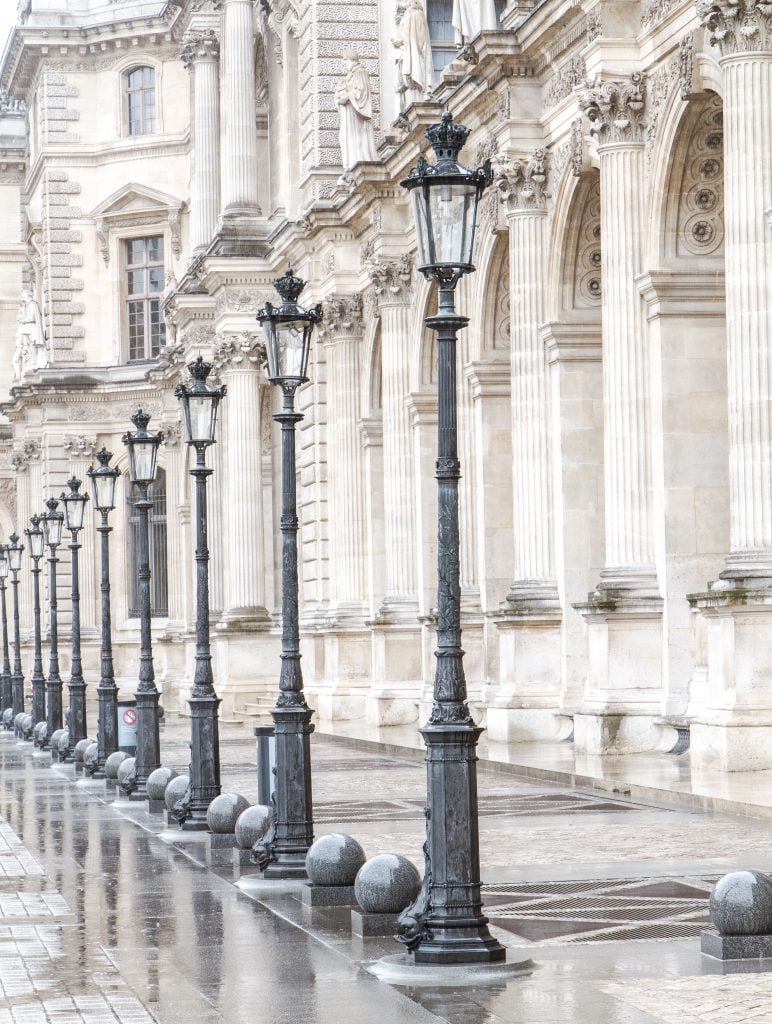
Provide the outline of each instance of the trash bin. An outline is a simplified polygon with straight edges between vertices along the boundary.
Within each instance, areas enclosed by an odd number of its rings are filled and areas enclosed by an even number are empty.
[[[257,741],[258,800],[261,805],[270,805],[275,785],[276,746],[275,729],[273,725],[256,726],[254,730]]]
[[[137,709],[135,699],[118,700],[118,748],[134,756],[137,748]]]

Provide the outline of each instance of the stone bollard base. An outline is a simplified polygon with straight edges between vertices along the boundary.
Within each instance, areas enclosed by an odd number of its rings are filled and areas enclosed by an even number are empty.
[[[721,960],[732,960],[772,958],[772,935],[722,935],[715,930],[704,930],[701,934],[701,953]]]
[[[340,906],[356,907],[356,901],[353,885],[345,886],[331,886],[317,885],[310,882],[303,883],[301,898],[303,905],[311,907]]]
[[[147,799],[148,814],[163,814],[166,809],[165,801],[162,797],[161,799]]]
[[[233,861],[234,850],[239,846],[235,834],[206,833],[206,842],[205,858],[208,865],[230,865]]]
[[[351,912],[351,926],[353,935],[361,937],[391,936],[396,935],[399,915],[395,913],[375,913],[367,912],[354,908]]]

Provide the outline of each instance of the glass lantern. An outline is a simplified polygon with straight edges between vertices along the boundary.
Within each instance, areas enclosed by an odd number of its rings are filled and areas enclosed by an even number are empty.
[[[158,450],[163,439],[163,433],[154,433],[146,430],[151,417],[140,408],[131,418],[136,430],[125,434],[122,439],[128,449],[129,461],[129,474],[132,484],[143,486],[148,486],[154,481],[156,474]]]
[[[48,511],[42,518],[44,532],[47,544],[53,548],[58,546],[61,542],[64,518],[63,513],[58,510],[58,501],[51,497],[46,503]]]
[[[22,554],[24,550],[24,546],[20,544],[18,535],[14,532],[9,539],[10,543],[7,547],[7,552],[10,570],[15,573],[21,570]]]
[[[89,495],[80,493],[81,481],[74,476],[68,480],[69,493],[62,493],[61,499],[64,504],[65,527],[72,532],[76,532],[83,528],[85,506]]]
[[[296,302],[306,283],[288,269],[285,274],[274,282],[275,287],[282,299],[281,305],[277,308],[269,302],[256,315],[265,333],[268,376],[271,381],[280,385],[286,390],[293,391],[308,379],[307,372],[313,328],[322,320],[321,303],[309,311]]]
[[[44,531],[41,527],[42,517],[34,514],[30,519],[31,527],[26,529],[25,533],[28,539],[30,553],[33,559],[38,560],[43,557],[45,550],[45,536]]]
[[[90,467],[87,472],[92,484],[95,508],[101,513],[112,511],[115,507],[116,484],[121,472],[118,468],[109,466],[112,455],[104,446],[95,454],[99,464],[99,468]]]
[[[187,443],[197,446],[205,446],[215,443],[216,426],[219,404],[226,393],[226,387],[209,384],[207,380],[212,369],[212,365],[199,356],[196,360],[188,364],[187,368],[191,378],[190,383],[178,385],[174,392],[181,401]]]

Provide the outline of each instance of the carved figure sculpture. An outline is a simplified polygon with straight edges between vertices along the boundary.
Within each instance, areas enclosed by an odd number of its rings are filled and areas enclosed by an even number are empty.
[[[423,0],[407,0],[399,26],[399,33],[392,38],[392,42],[397,52],[397,88],[400,98],[400,109],[403,110],[411,103],[419,100],[429,93],[434,84],[434,69],[428,23]]]
[[[369,75],[356,52],[348,52],[347,59],[349,70],[346,76],[336,90],[335,99],[340,112],[340,145],[344,172],[349,172],[359,161],[376,161],[375,146],[372,119],[372,102]]]
[[[26,372],[39,369],[48,365],[48,356],[45,335],[40,307],[30,290],[24,289],[17,315],[16,346],[13,362],[14,379],[21,380]]]
[[[453,0],[452,21],[456,36],[456,42],[461,45],[467,44],[483,30],[496,30],[497,22],[494,0]]]

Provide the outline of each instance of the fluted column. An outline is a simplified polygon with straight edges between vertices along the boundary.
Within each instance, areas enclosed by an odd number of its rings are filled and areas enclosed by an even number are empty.
[[[329,505],[334,521],[329,537],[331,617],[336,624],[363,621],[367,593],[366,570],[366,497],[362,485],[364,478],[364,455],[360,430],[360,353],[364,328],[361,297],[336,295],[325,300],[323,320],[318,333],[326,349],[328,376],[328,483]]]
[[[261,414],[262,396],[259,366],[263,350],[256,334],[219,335],[214,351],[215,366],[228,390],[224,418],[219,431],[225,470],[221,506],[223,510],[225,572],[223,584],[223,611],[221,625],[268,623],[268,614],[265,607],[265,580],[261,458]]]
[[[412,262],[406,257],[396,262],[383,261],[372,264],[370,271],[377,294],[381,323],[383,440],[386,582],[383,613],[387,618],[404,614],[413,619],[417,613],[417,578],[416,513],[413,446],[410,413],[406,401],[410,387],[411,340],[415,327],[412,306]]]
[[[772,236],[766,223],[766,213],[772,204],[772,8],[745,0],[739,3],[718,2],[698,3],[698,11],[711,34],[711,42],[720,48],[724,85],[726,315],[728,352],[728,392],[730,443],[730,549],[725,576],[737,578],[772,575]]]
[[[547,265],[546,153],[539,148],[526,161],[511,161],[499,167],[499,187],[506,199],[510,258],[510,278],[513,457],[515,549],[515,579],[507,599],[512,608],[530,611],[545,604],[554,607],[557,603],[554,558],[554,522],[550,462],[549,387],[545,344],[539,332],[544,320],[544,299]]]
[[[260,214],[258,199],[258,159],[256,125],[256,94],[252,0],[225,0],[223,30],[222,59],[223,63],[222,86],[222,212],[224,220],[254,217]]]
[[[91,501],[87,501],[84,511],[83,528],[79,538],[81,548],[79,555],[80,625],[82,635],[86,638],[93,638],[97,636],[97,619],[96,598],[97,580],[100,574],[96,554],[96,534]],[[70,473],[85,483],[82,490],[88,493],[85,485],[88,479],[87,472],[92,464],[97,445],[96,438],[83,435],[65,436],[64,443],[65,453],[69,460]]]
[[[597,136],[601,178],[601,244],[603,255],[603,355],[605,498],[605,568],[601,574],[600,590],[651,590],[656,586],[652,529],[652,480],[650,442],[650,409],[648,337],[636,280],[642,269],[644,201],[644,81],[639,73],[627,79],[601,83],[585,92],[580,100]]]
[[[192,148],[193,170],[191,187],[190,220],[191,246],[193,251],[205,249],[213,238],[220,209],[220,176],[219,41],[215,32],[210,29],[202,32],[190,31],[184,35],[180,56],[192,76],[193,144]]]

